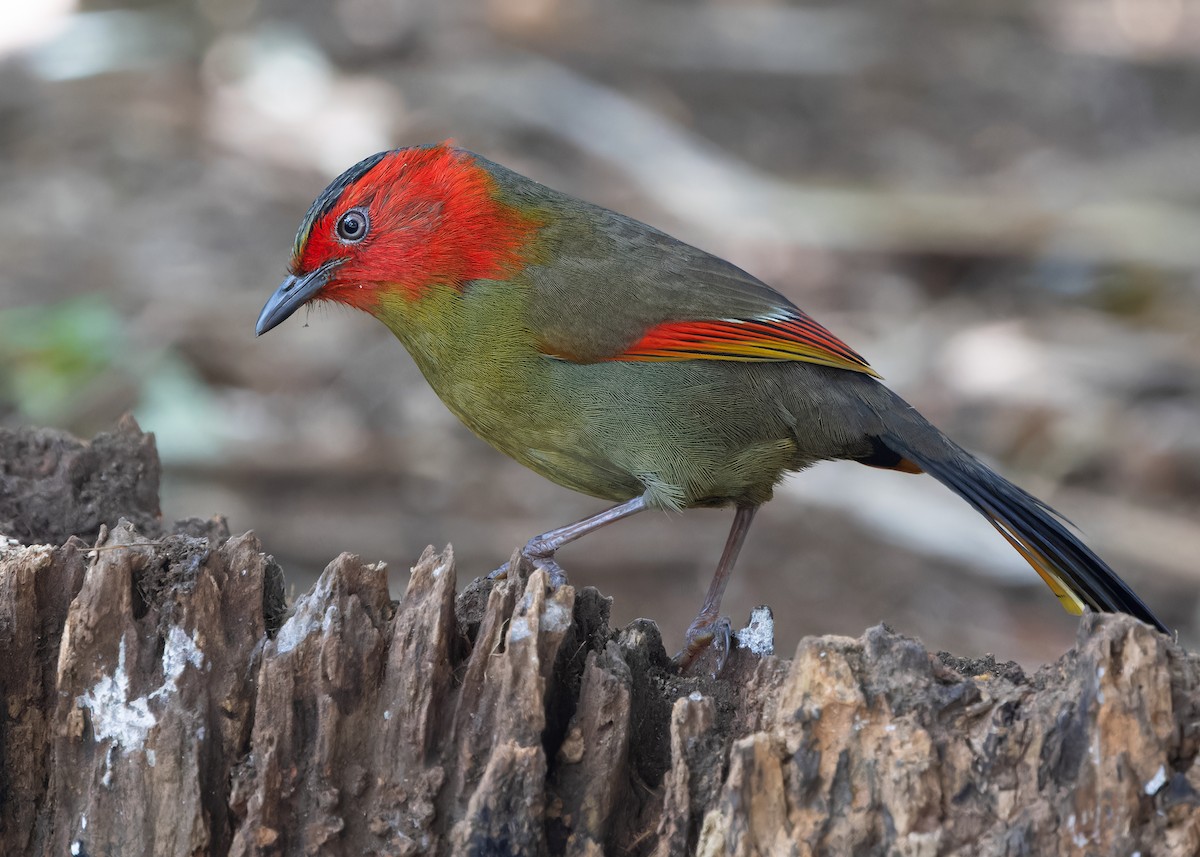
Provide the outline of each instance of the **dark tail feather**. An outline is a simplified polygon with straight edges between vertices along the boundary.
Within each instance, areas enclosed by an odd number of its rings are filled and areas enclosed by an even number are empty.
[[[913,426],[923,435],[917,443],[909,443],[899,433],[887,432],[878,439],[903,461],[913,463],[961,496],[986,518],[1040,575],[1069,612],[1078,615],[1085,605],[1096,611],[1126,613],[1169,634],[1167,628],[1110,567],[1066,528],[1060,515],[1044,503],[998,475],[922,421],[923,425]],[[939,443],[932,452],[926,431],[936,432]]]

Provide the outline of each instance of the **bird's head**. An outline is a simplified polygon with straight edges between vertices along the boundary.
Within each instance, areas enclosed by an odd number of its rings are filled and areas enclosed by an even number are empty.
[[[530,234],[537,228],[538,219],[503,201],[491,164],[469,152],[443,144],[382,152],[368,157],[340,175],[314,200],[297,233],[287,276],[262,309],[255,332],[263,335],[310,301],[332,301],[376,314],[388,300],[418,300],[434,286],[461,288],[472,280],[509,278],[522,266]]]

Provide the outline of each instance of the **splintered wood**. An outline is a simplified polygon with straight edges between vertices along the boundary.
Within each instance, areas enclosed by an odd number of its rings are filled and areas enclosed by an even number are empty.
[[[859,638],[806,638],[790,661],[738,650],[721,678],[676,676],[651,622],[610,630],[607,601],[593,590],[550,589],[540,570],[493,584],[478,580],[456,599],[453,554],[427,550],[414,568],[403,600],[391,601],[384,566],[339,556],[283,620],[281,572],[252,535],[148,539],[124,524],[102,533],[93,550],[76,538],[59,547],[0,545],[0,687],[4,696],[0,853],[60,855],[589,855],[1094,854],[1193,855],[1200,852],[1200,659],[1126,616],[1086,616],[1077,647],[1030,678],[1013,666],[930,655],[919,643],[878,626]]]

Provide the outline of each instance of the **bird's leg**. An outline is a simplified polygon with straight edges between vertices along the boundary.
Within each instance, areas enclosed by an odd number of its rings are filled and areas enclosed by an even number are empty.
[[[710,644],[715,644],[719,651],[717,670],[718,674],[723,667],[731,646],[731,627],[728,619],[720,616],[720,604],[738,555],[744,543],[758,505],[738,505],[725,547],[699,613],[686,632],[684,649],[674,658],[681,669],[686,669],[703,649]]]
[[[520,553],[536,567],[543,568],[549,574],[551,586],[556,588],[566,583],[566,575],[554,559],[556,551],[563,546],[606,525],[645,510],[648,503],[643,495],[630,500],[574,523],[531,538]],[[488,576],[493,579],[501,579],[507,576],[510,567],[507,563]]]

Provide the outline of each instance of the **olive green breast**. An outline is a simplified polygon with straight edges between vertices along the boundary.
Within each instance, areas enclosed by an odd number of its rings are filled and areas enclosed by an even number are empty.
[[[553,481],[582,492],[610,499],[627,499],[643,491],[634,477],[613,465],[587,429],[588,414],[579,408],[579,398],[589,395],[560,374],[555,360],[540,353],[527,323],[528,288],[519,282],[475,281],[462,290],[450,287],[433,287],[415,301],[397,296],[385,298],[378,316],[405,345],[433,389],[453,413],[477,435],[502,452]]]

